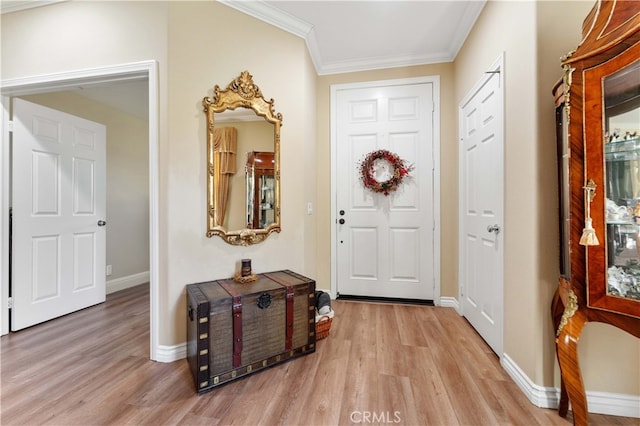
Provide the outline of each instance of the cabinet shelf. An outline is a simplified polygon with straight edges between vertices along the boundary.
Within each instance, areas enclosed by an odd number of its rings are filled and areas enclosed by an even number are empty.
[[[635,137],[631,139],[605,143],[605,161],[619,161],[640,160],[640,137]]]
[[[635,226],[636,224],[630,219],[628,220],[607,220],[607,225],[623,225]]]

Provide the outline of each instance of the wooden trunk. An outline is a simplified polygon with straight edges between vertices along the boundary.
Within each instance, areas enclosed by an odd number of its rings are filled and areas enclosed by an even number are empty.
[[[205,392],[230,381],[308,353],[315,352],[315,281],[290,271],[289,270],[259,274],[256,281],[249,283],[239,283],[231,279],[226,279],[187,285],[187,358],[199,393]]]

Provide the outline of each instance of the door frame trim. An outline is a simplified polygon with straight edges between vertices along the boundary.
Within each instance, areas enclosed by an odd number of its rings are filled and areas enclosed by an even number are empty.
[[[501,328],[500,333],[500,350],[504,353],[504,266],[505,224],[505,195],[504,191],[505,173],[505,157],[504,153],[505,143],[505,121],[504,110],[505,102],[504,51],[493,63],[485,73],[466,94],[458,105],[458,216],[458,314],[464,316],[463,286],[465,253],[463,249],[464,245],[463,225],[464,221],[463,204],[465,171],[463,167],[464,163],[464,151],[462,145],[463,124],[461,119],[463,106],[467,104],[496,72],[499,76],[500,100],[500,114],[498,118],[501,122],[498,127],[501,134],[500,156],[499,160],[502,164],[502,176],[501,187],[497,189],[502,195],[500,209],[502,223],[500,232],[502,244],[500,252],[501,257],[500,262],[501,266],[498,272],[500,281]],[[502,358],[503,353],[499,353],[497,357]]]
[[[159,104],[158,81],[158,62],[154,60],[143,61],[81,70],[2,80],[0,82],[0,91],[2,107],[2,144],[0,148],[0,176],[2,180],[0,189],[0,335],[8,334],[9,318],[8,300],[9,288],[9,230],[10,178],[9,125],[11,102],[11,97],[15,96],[62,90],[80,85],[86,86],[111,82],[147,79],[148,83],[149,169],[149,178],[150,266],[150,359],[158,361],[159,323],[159,148]]]
[[[440,87],[440,75],[407,78],[339,84],[334,84],[330,86],[331,95],[330,100],[330,139],[331,145],[330,149],[331,193],[331,270],[330,274],[332,298],[337,296],[337,180],[337,98],[338,91],[356,89],[429,83],[433,85],[433,112],[431,116],[433,133],[433,201],[432,205],[434,221],[433,225],[434,299],[434,305],[440,305],[440,294],[441,290],[440,275],[440,262],[441,250],[440,233],[441,227],[440,214]]]

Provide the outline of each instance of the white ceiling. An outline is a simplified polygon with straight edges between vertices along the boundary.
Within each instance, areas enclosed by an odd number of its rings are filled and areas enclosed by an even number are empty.
[[[228,6],[303,38],[306,43],[318,74],[322,75],[453,61],[485,4],[486,0],[415,0],[411,1],[379,0],[340,1],[334,0],[273,1],[251,0],[216,0]],[[84,88],[77,93],[123,110],[138,116],[146,116],[147,104],[147,82],[139,81],[101,87]],[[22,1],[0,0],[0,11],[4,13],[60,2],[65,0],[40,0]]]
[[[94,85],[89,87],[81,87],[74,91],[75,94],[91,99],[95,101],[120,110],[143,120],[148,120],[148,79],[142,79],[140,80],[111,82],[107,84]]]
[[[292,1],[259,1],[217,0],[222,3],[304,38],[317,71],[320,75],[453,61],[483,8],[486,0],[447,0],[443,1],[427,0],[399,1],[364,0],[356,1],[318,0]]]

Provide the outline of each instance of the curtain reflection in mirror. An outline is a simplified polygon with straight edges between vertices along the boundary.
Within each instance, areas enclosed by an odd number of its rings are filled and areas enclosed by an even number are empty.
[[[229,183],[231,175],[235,174],[237,169],[236,162],[237,140],[237,130],[233,127],[226,127],[224,128],[215,128],[213,132],[215,153],[214,156],[214,162],[215,178],[217,183],[215,197],[216,202],[215,211],[215,223],[220,226],[224,224],[229,195]]]

